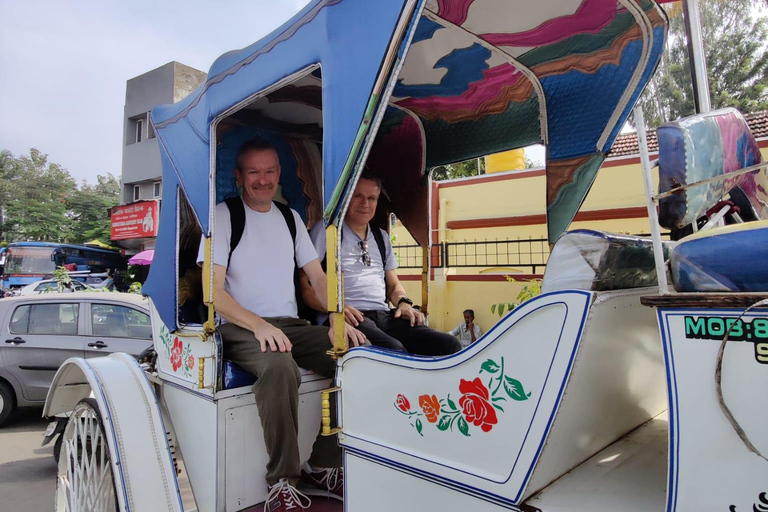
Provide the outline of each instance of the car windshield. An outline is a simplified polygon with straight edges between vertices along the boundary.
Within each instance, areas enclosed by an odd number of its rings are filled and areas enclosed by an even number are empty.
[[[52,273],[55,269],[55,264],[51,259],[52,248],[48,247],[12,247],[4,270],[4,274],[29,274]]]

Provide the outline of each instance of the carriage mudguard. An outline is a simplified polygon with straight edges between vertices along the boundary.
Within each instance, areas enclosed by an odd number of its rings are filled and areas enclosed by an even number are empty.
[[[44,410],[45,417],[71,411],[80,400],[92,396],[98,404],[108,442],[120,512],[182,512],[183,508],[177,479],[160,408],[155,394],[143,371],[132,357],[126,354],[116,353],[109,356],[91,359],[71,358],[62,365],[55,376],[48,394]]]

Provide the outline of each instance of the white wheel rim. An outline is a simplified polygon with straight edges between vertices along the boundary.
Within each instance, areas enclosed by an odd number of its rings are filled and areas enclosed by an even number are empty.
[[[87,404],[80,403],[76,408],[65,429],[58,469],[57,496],[56,510],[70,512],[111,512],[116,510],[116,496],[108,445],[96,412]]]

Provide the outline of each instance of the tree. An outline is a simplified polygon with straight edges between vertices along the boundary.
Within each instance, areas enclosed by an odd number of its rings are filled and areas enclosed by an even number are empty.
[[[120,189],[119,181],[109,172],[106,176],[97,175],[97,184],[93,186],[83,182],[79,190],[75,190],[68,200],[69,217],[71,229],[67,242],[76,243],[83,243],[94,239],[98,239],[104,242],[108,242],[110,238],[110,224],[107,212],[110,208],[119,204],[119,193]]]
[[[4,226],[5,210],[7,209],[10,198],[13,197],[13,191],[15,187],[16,162],[11,152],[3,149],[0,153],[0,240],[4,240]]]
[[[8,151],[0,151],[0,240],[4,242],[23,241],[40,241],[82,243],[94,239],[108,242],[110,227],[108,209],[119,203],[119,181],[111,174],[97,176],[97,184],[92,186],[83,182],[79,188],[67,170],[57,164],[48,162],[48,156],[33,148],[28,155],[16,158]]]
[[[485,174],[485,161],[482,157],[436,167],[433,171],[432,176],[434,180],[439,181],[458,178],[474,176]]]
[[[768,76],[768,50],[765,44],[768,33],[768,18],[765,6],[759,6],[752,0],[700,0],[699,2],[712,108],[735,107],[744,112],[748,112],[768,108],[768,91],[765,87]],[[668,42],[657,71],[640,99],[647,125],[654,128],[666,122],[695,113],[690,65],[687,51],[684,19],[681,4],[675,3],[664,6],[670,18]]]
[[[58,164],[48,163],[48,156],[33,148],[28,156],[24,156],[14,159],[13,172],[14,180],[12,194],[5,207],[5,217],[4,236],[11,241],[25,240],[62,242],[68,237],[67,206],[67,199],[76,188],[75,182],[68,172]]]

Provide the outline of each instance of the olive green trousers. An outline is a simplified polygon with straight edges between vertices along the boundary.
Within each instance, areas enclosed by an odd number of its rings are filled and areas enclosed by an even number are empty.
[[[257,376],[253,391],[263,431],[268,458],[266,479],[268,485],[273,485],[283,477],[295,483],[301,476],[301,465],[298,441],[298,420],[299,386],[301,382],[300,367],[327,377],[334,377],[336,364],[327,353],[331,348],[327,327],[315,326],[301,318],[263,318],[282,331],[293,345],[291,352],[273,352],[267,346],[267,352],[262,352],[259,343],[252,332],[231,323],[222,324],[218,329],[223,339],[224,357]],[[336,436],[322,436],[318,434],[309,462],[313,467],[324,468],[342,467],[341,451]]]

